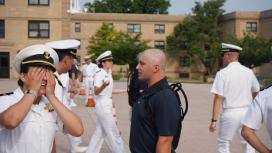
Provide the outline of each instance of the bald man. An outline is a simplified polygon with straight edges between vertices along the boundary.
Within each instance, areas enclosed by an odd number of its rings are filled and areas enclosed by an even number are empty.
[[[172,148],[172,142],[175,135],[177,133],[179,120],[181,115],[179,109],[178,100],[175,95],[175,93],[171,90],[165,77],[166,59],[165,53],[158,49],[148,49],[138,55],[138,64],[136,68],[139,74],[139,79],[145,81],[148,85],[148,89],[144,92],[143,96],[139,98],[133,106],[132,115],[130,135],[130,149],[132,153],[155,153],[153,152],[162,153],[175,153],[174,148]]]

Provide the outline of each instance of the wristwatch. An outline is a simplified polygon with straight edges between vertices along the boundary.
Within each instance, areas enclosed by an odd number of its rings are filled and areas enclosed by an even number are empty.
[[[215,119],[211,119],[211,122],[217,122],[217,120]]]
[[[25,91],[25,94],[29,94],[33,96],[35,98],[39,97],[38,96],[36,91],[29,89]]]

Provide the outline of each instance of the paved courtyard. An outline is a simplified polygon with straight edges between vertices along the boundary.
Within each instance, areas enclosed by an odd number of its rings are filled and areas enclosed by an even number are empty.
[[[177,153],[216,153],[217,144],[216,143],[216,133],[212,134],[208,132],[208,128],[210,121],[211,117],[212,103],[213,95],[209,93],[211,86],[210,84],[184,84],[183,86],[188,96],[189,100],[189,111],[183,123],[183,126],[181,138]],[[129,140],[130,127],[129,114],[129,106],[127,103],[127,93],[121,94],[113,95],[113,99],[116,103],[116,108],[118,120],[118,126],[122,133],[122,135],[126,148],[127,152],[129,152],[128,146]],[[94,109],[83,106],[82,101],[82,97],[78,95],[76,102],[77,106],[72,110],[79,115],[82,120],[84,125],[85,131],[82,137],[83,142],[82,145],[88,145],[91,136],[95,129],[96,120],[95,113]],[[58,153],[69,153],[69,147],[68,138],[59,131],[56,136],[57,150]],[[16,80],[0,80],[0,93],[3,93],[11,91],[16,87]],[[231,145],[231,149],[232,153],[243,153],[241,148],[237,137],[235,137]],[[272,146],[267,132],[263,126],[262,129],[258,131],[258,134],[265,143]],[[115,88],[126,88],[126,82],[115,82]],[[101,153],[111,153],[108,147],[105,142],[102,148]]]

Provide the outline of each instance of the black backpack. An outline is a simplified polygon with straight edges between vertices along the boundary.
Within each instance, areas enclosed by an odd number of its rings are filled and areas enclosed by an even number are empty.
[[[179,83],[174,83],[170,85],[170,89],[174,92],[178,100],[178,101],[180,108],[180,114],[181,114],[177,132],[172,142],[172,148],[175,150],[178,146],[179,141],[181,133],[182,127],[182,122],[184,119],[188,111],[188,101],[187,96],[183,89],[182,88],[182,84],[178,82]],[[162,87],[160,88],[159,88],[155,91],[154,92],[147,95],[144,95],[143,97],[145,101],[145,110],[150,114],[151,120],[155,121],[154,120],[154,118],[153,113],[150,107],[151,107],[149,103],[149,98],[159,92],[166,89],[169,89],[169,87]],[[179,91],[181,92],[184,98],[184,105],[182,105],[179,95]]]
[[[141,97],[143,93],[140,93],[139,90],[143,90],[142,91],[148,88],[148,87],[147,83],[138,79],[138,74],[137,70],[133,70],[135,71],[131,71],[128,76],[127,85],[128,101],[129,105],[132,107],[136,101],[137,101],[139,97]]]

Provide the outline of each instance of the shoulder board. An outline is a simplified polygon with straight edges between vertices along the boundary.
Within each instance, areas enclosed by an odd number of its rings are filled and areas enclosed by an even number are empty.
[[[63,88],[65,87],[63,85],[57,76],[55,75],[54,75],[59,85]]]
[[[98,73],[102,70],[100,68],[99,70],[94,73]]]
[[[10,92],[6,93],[0,94],[0,96],[4,96],[13,94],[13,92]]]
[[[272,84],[271,84],[266,87],[261,88],[260,92],[261,91],[262,91],[271,87],[272,87]]]

